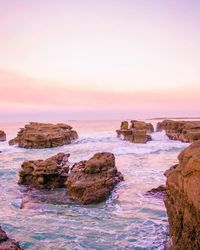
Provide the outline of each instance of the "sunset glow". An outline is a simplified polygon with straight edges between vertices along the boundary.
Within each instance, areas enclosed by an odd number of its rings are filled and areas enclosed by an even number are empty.
[[[3,119],[9,119],[13,115],[21,118],[31,114],[43,114],[49,117],[52,112],[61,117],[66,117],[70,119],[115,118],[131,117],[178,116],[199,116],[200,94],[200,69],[199,65],[200,51],[200,33],[199,29],[200,17],[199,13],[200,1],[151,1],[139,0],[80,1],[48,0],[38,1],[12,0],[10,1],[0,1],[1,6],[0,11],[1,20],[0,25],[0,91],[1,95],[0,110]]]

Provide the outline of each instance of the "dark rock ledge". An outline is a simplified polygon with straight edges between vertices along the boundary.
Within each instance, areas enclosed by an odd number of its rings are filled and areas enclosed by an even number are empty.
[[[22,249],[19,244],[19,243],[12,239],[8,238],[7,233],[6,235],[5,230],[4,232],[0,226],[0,250],[22,250]]]

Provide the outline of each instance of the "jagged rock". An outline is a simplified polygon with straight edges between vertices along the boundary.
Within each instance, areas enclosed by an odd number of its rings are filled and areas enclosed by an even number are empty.
[[[157,188],[153,188],[146,193],[151,194],[160,193],[158,192],[162,193],[160,192],[165,192],[166,191],[166,187],[163,185],[158,186]]]
[[[99,153],[95,154],[92,158],[87,161],[82,161],[79,163],[74,164],[72,168],[68,178],[66,184],[68,190],[68,194],[75,200],[83,204],[97,203],[102,201],[106,199],[117,183],[123,180],[123,176],[117,169],[115,165],[115,158],[113,154],[104,152],[105,153]]]
[[[166,192],[166,187],[163,185],[161,185],[156,188],[152,188],[151,190],[147,191],[145,195],[150,196],[152,196],[159,199],[163,199],[164,196]]]
[[[148,134],[154,132],[154,129],[152,124],[150,123],[146,123],[142,121],[140,121],[132,120],[131,123],[130,128],[128,122],[129,121],[123,121],[119,130],[116,130],[117,134],[117,136],[123,139],[131,142],[140,143],[146,143],[146,142],[151,140],[151,136]]]
[[[6,133],[2,130],[0,130],[0,141],[6,141]]]
[[[21,167],[22,169],[19,173],[20,178],[18,183],[21,184],[26,185],[30,185],[37,188],[56,188],[65,187],[65,183],[68,177],[69,165],[68,159],[70,155],[62,153],[58,153],[58,154],[49,158],[45,160],[27,161],[24,162]]]
[[[129,124],[128,121],[122,121],[121,124],[121,129],[123,129],[127,130],[129,128]]]
[[[48,148],[66,145],[66,144],[70,144],[73,140],[78,138],[78,135],[76,131],[72,130],[72,127],[66,124],[58,123],[59,124],[41,123],[32,122],[29,124],[25,125],[25,128],[23,128],[19,131],[17,136],[16,138],[9,141],[10,146],[11,145],[18,144],[19,147],[28,148]]]
[[[173,249],[177,250],[182,249],[192,250],[196,249],[200,249],[200,140],[195,142],[187,148],[180,153],[178,157],[179,160],[179,164],[175,165],[165,172],[167,178],[166,185],[166,194],[165,203],[167,210],[169,220],[170,230],[170,234],[173,244]]]
[[[200,139],[200,121],[177,121],[169,120],[165,120],[161,122],[160,121],[157,125],[157,129],[155,130],[160,131],[165,130],[166,134],[169,138],[169,139],[182,141],[183,142],[192,142]]]
[[[13,239],[9,239],[6,233],[5,234],[5,230],[4,232],[0,226],[0,250],[22,250],[22,249],[18,243],[14,240]]]

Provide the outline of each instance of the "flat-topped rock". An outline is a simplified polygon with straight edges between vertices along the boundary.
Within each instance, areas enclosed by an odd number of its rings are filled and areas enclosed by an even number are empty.
[[[152,124],[141,121],[132,120],[130,123],[130,127],[128,121],[123,121],[119,130],[116,130],[117,134],[117,136],[125,140],[136,143],[146,143],[146,142],[151,140],[151,136],[149,134],[155,131]]]
[[[200,140],[195,142],[187,148],[180,153],[178,157],[179,161],[179,164],[175,165],[165,172],[167,178],[166,185],[166,194],[165,203],[167,210],[169,220],[170,230],[170,234],[173,244],[173,249],[188,249],[186,250],[200,249]]]
[[[117,169],[115,165],[115,158],[113,154],[105,152],[95,154],[92,158],[87,161],[82,161],[78,163],[74,164],[72,168],[68,178],[66,184],[68,190],[68,194],[75,200],[83,204],[87,204],[96,203],[100,202],[106,199],[117,183],[123,180],[123,176]]]
[[[78,135],[76,131],[72,130],[72,127],[66,124],[60,123],[56,124],[44,123],[31,122],[19,131],[16,138],[9,141],[9,144],[12,145],[16,144],[20,147],[25,148],[48,148],[66,145],[67,144],[69,144],[74,140],[78,138]]]
[[[157,131],[161,131],[164,130],[169,138],[169,139],[182,141],[183,142],[192,142],[200,139],[200,121],[179,121],[169,120],[165,120],[163,121],[158,123],[157,126]]]
[[[6,141],[6,133],[2,130],[0,130],[0,143],[2,141]]]
[[[62,153],[58,153],[58,154],[51,157],[45,160],[27,161],[24,162],[21,167],[22,169],[19,173],[20,178],[18,183],[21,184],[26,185],[30,185],[37,188],[58,188],[65,187],[65,183],[68,177],[69,165],[68,159],[70,155]]]
[[[147,131],[149,133],[150,133],[154,132],[154,128],[152,124],[151,123],[147,123],[143,121],[142,121],[133,120],[130,122],[131,124],[130,128],[133,129],[143,129]]]
[[[22,250],[22,249],[18,243],[14,240],[13,239],[9,239],[6,233],[5,234],[5,230],[4,232],[0,226],[0,250]]]

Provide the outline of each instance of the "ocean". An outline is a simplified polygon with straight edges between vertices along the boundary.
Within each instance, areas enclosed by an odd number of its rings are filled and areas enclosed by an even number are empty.
[[[168,232],[168,224],[166,210],[162,198],[145,194],[149,190],[165,183],[164,171],[178,162],[177,157],[181,150],[189,145],[185,143],[169,140],[163,132],[156,132],[152,134],[153,140],[145,144],[134,144],[117,138],[115,130],[120,127],[120,121],[61,121],[72,125],[79,135],[79,139],[69,145],[48,149],[25,149],[14,146],[9,146],[7,142],[0,142],[0,189],[0,224],[9,236],[19,241],[23,249],[38,250],[59,250],[70,249],[79,250],[83,249],[108,250],[136,249],[135,250],[165,249],[165,244]],[[65,189],[49,190],[38,190],[17,185],[18,173],[23,161],[28,160],[45,159],[59,152],[70,153],[69,160],[72,164],[79,161],[89,159],[94,153],[103,151],[115,153],[117,169],[124,175],[125,180],[118,185],[106,201],[95,205],[80,205],[72,201],[67,197]],[[0,128],[6,132],[8,140],[15,137],[18,131],[26,123],[20,122],[0,122]],[[151,120],[154,126],[160,120]]]

